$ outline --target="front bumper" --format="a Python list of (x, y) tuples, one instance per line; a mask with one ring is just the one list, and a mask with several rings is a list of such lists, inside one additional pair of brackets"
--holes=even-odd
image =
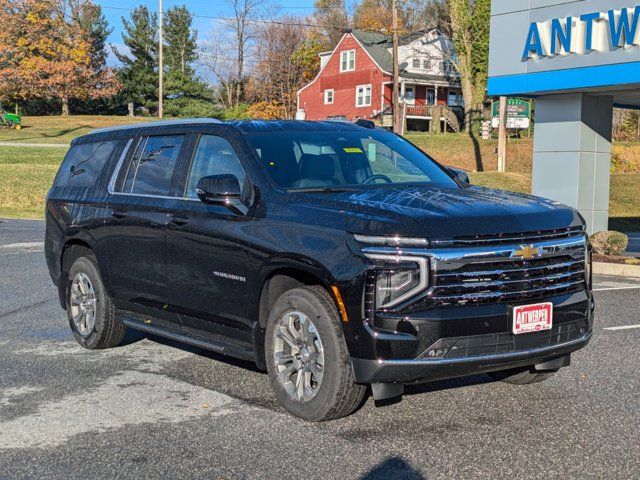
[(594, 304), (593, 299), (588, 290), (546, 299), (554, 304), (554, 328), (547, 331), (521, 335), (512, 335), (511, 330), (510, 306), (504, 304), (438, 309), (409, 316), (376, 316), (375, 329), (365, 324), (368, 341), (360, 343), (371, 346), (366, 355), (352, 355), (352, 364), (355, 378), (357, 383), (418, 383), (541, 364), (569, 354), (586, 346), (592, 337)]
[(579, 339), (557, 345), (492, 355), (486, 355), (462, 358), (442, 359), (421, 358), (408, 360), (370, 360), (354, 358), (352, 364), (356, 383), (399, 383), (406, 384), (426, 382), (528, 366), (541, 364), (569, 354), (586, 346), (592, 337), (591, 331)]

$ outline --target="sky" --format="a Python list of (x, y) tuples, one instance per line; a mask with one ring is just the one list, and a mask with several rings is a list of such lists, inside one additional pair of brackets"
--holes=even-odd
[[(198, 16), (205, 17), (217, 16), (227, 17), (231, 16), (232, 10), (226, 0), (213, 0), (209, 1), (203, 0), (163, 0), (163, 6), (164, 10), (176, 5), (186, 5), (195, 16), (194, 21), (194, 27), (198, 31), (199, 43), (207, 40), (220, 20), (208, 18), (198, 18)], [(129, 17), (132, 9), (140, 5), (145, 5), (152, 11), (158, 11), (158, 0), (145, 0), (141, 1), (123, 0), (95, 0), (96, 4), (100, 5), (113, 31), (108, 41), (121, 51), (125, 52), (122, 40), (122, 24), (121, 17)], [(304, 16), (312, 13), (314, 0), (282, 0), (278, 2), (274, 0), (272, 4), (280, 6), (280, 13)], [(108, 63), (113, 66), (118, 64), (117, 60), (111, 52)]]

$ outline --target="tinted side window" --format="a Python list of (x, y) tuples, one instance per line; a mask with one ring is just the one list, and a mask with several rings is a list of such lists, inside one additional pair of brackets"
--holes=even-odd
[(234, 150), (228, 141), (221, 137), (210, 135), (203, 135), (199, 141), (190, 171), (185, 194), (186, 198), (197, 198), (196, 190), (196, 186), (199, 180), (203, 177), (211, 175), (232, 174), (237, 177), (241, 188), (244, 189), (245, 179), (245, 172)]
[(167, 136), (148, 137), (141, 140), (134, 157), (129, 167), (124, 184), (123, 192), (127, 193), (169, 196), (173, 175), (184, 139), (184, 135), (171, 135)]
[(77, 186), (86, 187), (93, 186), (97, 178), (119, 142), (115, 141), (109, 141), (107, 142), (91, 143), (74, 146), (69, 150), (61, 166), (54, 182), (54, 186)]

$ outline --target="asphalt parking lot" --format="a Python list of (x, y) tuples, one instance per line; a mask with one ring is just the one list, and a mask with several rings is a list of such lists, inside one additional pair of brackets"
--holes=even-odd
[(148, 478), (264, 479), (315, 478), (366, 479), (507, 478), (640, 478), (640, 327), (640, 281), (597, 277), (597, 315), (594, 339), (586, 349), (574, 355), (572, 367), (541, 384), (518, 387), (494, 382), (486, 375), (412, 387), (401, 403), (377, 409), (371, 399), (351, 417), (323, 424), (309, 424), (287, 415), (276, 403), (266, 376), (248, 364), (153, 338), (129, 334), (123, 347), (94, 353), (80, 348), (72, 339), (46, 270), (42, 248), (43, 226), (42, 222), (0, 221), (0, 479), (44, 478), (49, 479)]

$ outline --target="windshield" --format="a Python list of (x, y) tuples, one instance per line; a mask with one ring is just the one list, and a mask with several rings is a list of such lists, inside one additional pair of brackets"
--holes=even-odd
[(456, 183), (423, 152), (402, 138), (388, 132), (377, 130), (359, 131), (312, 131), (256, 133), (247, 135), (247, 139), (271, 178), (279, 187), (290, 190), (325, 189), (371, 185), (423, 184), (456, 187)]

